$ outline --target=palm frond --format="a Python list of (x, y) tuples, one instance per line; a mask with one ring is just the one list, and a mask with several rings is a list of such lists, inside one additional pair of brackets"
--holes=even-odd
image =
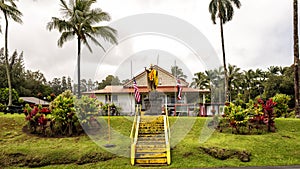
[(66, 31), (68, 32), (63, 32), (60, 37), (57, 43), (59, 47), (62, 47), (65, 42), (74, 38), (75, 35), (73, 31)]
[[(72, 11), (68, 6), (64, 0), (60, 0), (61, 4), (59, 5), (61, 6), (60, 10), (64, 16), (65, 17), (72, 15)], [(74, 0), (70, 0), (70, 5), (73, 1)]]
[(91, 53), (93, 52), (92, 49), (87, 40), (85, 36), (82, 40), (83, 44), (87, 46), (87, 47)]
[(107, 51), (105, 49), (101, 44), (100, 42), (99, 44), (99, 41), (91, 35), (87, 33), (86, 32), (87, 37), (94, 43), (98, 46), (101, 47), (104, 52)]
[(5, 12), (8, 17), (12, 19), (16, 22), (18, 23), (22, 23), (22, 19), (21, 18), (23, 14), (15, 7), (11, 6), (7, 6), (6, 10)]
[(58, 29), (60, 33), (61, 32), (66, 31), (67, 29), (67, 31), (71, 30), (75, 28), (74, 25), (71, 24), (73, 23), (65, 21), (55, 17), (52, 17), (52, 21), (48, 22), (47, 27), (47, 29), (51, 31), (53, 29)]
[(98, 27), (93, 27), (94, 31), (93, 35), (97, 36), (98, 35), (100, 36), (105, 40), (113, 44), (118, 44), (117, 37), (116, 39), (117, 33), (118, 32), (114, 29), (108, 26), (96, 26)]
[(212, 20), (215, 25), (216, 23), (216, 16), (218, 9), (218, 4), (216, 0), (212, 0), (209, 5), (209, 11), (211, 14), (211, 20)]

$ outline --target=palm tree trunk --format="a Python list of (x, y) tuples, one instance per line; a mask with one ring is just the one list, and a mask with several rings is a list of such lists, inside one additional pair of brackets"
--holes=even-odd
[(78, 84), (78, 98), (82, 97), (81, 96), (81, 92), (80, 87), (81, 89), (80, 80), (80, 70), (81, 72), (80, 68), (80, 64), (81, 50), (81, 41), (79, 36), (78, 39), (78, 49), (77, 64), (78, 67), (77, 68)]
[(4, 50), (6, 51), (4, 51), (5, 59), (6, 71), (8, 83), (9, 93), (8, 106), (11, 106), (12, 104), (12, 91), (11, 78), (9, 62), (8, 57), (8, 20), (6, 12), (4, 10), (5, 21), (6, 25), (5, 26), (5, 46)]
[(295, 100), (295, 114), (299, 116), (300, 115), (299, 108), (299, 72), (298, 68), (299, 60), (299, 47), (298, 30), (298, 1), (296, 0), (294, 0), (293, 6), (294, 8), (294, 43), (294, 75), (295, 73), (294, 82)]
[(223, 24), (222, 17), (220, 17), (220, 21), (221, 35), (222, 47), (223, 61), (224, 73), (225, 89), (225, 100), (227, 103), (228, 99), (228, 81), (227, 72), (226, 59), (225, 54), (224, 39), (223, 28)]

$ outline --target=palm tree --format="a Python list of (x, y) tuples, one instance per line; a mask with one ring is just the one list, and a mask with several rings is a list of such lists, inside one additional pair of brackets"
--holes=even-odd
[(293, 18), (294, 30), (294, 75), (295, 75), (294, 79), (294, 83), (295, 99), (295, 114), (299, 116), (300, 115), (299, 104), (299, 72), (298, 68), (299, 60), (299, 45), (298, 28), (298, 2), (299, 1), (295, 0), (293, 2), (293, 8), (294, 14)]
[[(0, 9), (3, 13), (5, 20), (5, 42), (4, 53), (6, 69), (7, 78), (8, 82), (9, 94), (9, 99), (8, 106), (12, 105), (12, 90), (11, 77), (9, 61), (8, 56), (8, 19), (10, 18), (14, 20), (14, 21), (18, 23), (22, 23), (21, 17), (22, 15), (22, 13), (18, 10), (16, 5), (13, 0), (1, 0), (0, 3)], [(5, 3), (8, 2), (9, 4)]]
[(77, 36), (77, 64), (78, 88), (77, 86), (78, 93), (78, 97), (82, 96), (81, 95), (80, 90), (81, 89), (80, 84), (81, 79), (80, 78), (80, 69), (81, 47), (82, 43), (87, 46), (90, 52), (93, 52), (88, 42), (88, 38), (90, 40), (105, 51), (104, 47), (100, 44), (96, 37), (101, 36), (104, 40), (113, 44), (117, 44), (117, 40), (116, 35), (117, 31), (109, 26), (93, 26), (93, 25), (103, 21), (108, 21), (111, 19), (109, 14), (103, 11), (99, 8), (91, 9), (92, 4), (96, 2), (96, 0), (70, 0), (69, 7), (64, 0), (60, 0), (61, 4), (61, 10), (65, 18), (61, 19), (56, 17), (52, 17), (52, 20), (48, 23), (47, 28), (50, 32), (53, 29), (58, 29), (61, 35), (58, 41), (58, 46), (62, 47), (65, 42)]
[(270, 66), (268, 69), (268, 70), (271, 76), (272, 75), (278, 75), (278, 72), (280, 72), (280, 67), (276, 66)]
[(183, 73), (183, 70), (176, 65), (175, 66), (171, 66), (171, 71), (172, 75), (173, 75), (178, 79), (182, 79), (186, 80), (187, 76)]
[(218, 17), (220, 21), (220, 27), (221, 37), (222, 47), (223, 59), (223, 63), (225, 79), (225, 100), (228, 101), (228, 84), (227, 69), (226, 65), (225, 48), (224, 43), (223, 24), (233, 19), (232, 18), (234, 13), (234, 9), (233, 8), (232, 3), (238, 8), (240, 8), (241, 4), (239, 0), (211, 0), (210, 4), (209, 5), (209, 11), (211, 14), (211, 19), (215, 25), (216, 23), (216, 18)]
[(243, 86), (244, 91), (248, 92), (247, 93), (248, 98), (246, 98), (250, 100), (251, 98), (252, 91), (256, 85), (256, 76), (255, 72), (251, 69), (247, 71), (244, 71), (243, 77), (244, 81), (242, 86)]
[(195, 78), (194, 76), (193, 81), (191, 84), (191, 87), (202, 89), (206, 89), (209, 88), (209, 80), (207, 76), (202, 72), (199, 72), (194, 74)]
[(229, 63), (228, 70), (228, 80), (229, 96), (229, 101), (231, 101), (234, 95), (233, 94), (234, 89), (238, 90), (240, 85), (239, 86), (240, 75), (241, 77), (240, 69), (241, 68), (239, 68), (235, 65), (230, 65)]
[(214, 102), (220, 102), (218, 103), (224, 102), (224, 97), (225, 99), (224, 92), (224, 83), (221, 82), (224, 82), (224, 73), (222, 65), (221, 67), (214, 69), (207, 70), (206, 69), (205, 74), (209, 80), (209, 85), (211, 92), (211, 101)]

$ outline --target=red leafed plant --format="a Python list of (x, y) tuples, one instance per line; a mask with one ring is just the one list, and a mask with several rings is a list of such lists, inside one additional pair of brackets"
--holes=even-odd
[(267, 100), (265, 104), (262, 104), (263, 109), (264, 111), (264, 115), (267, 120), (266, 121), (268, 127), (268, 131), (270, 132), (274, 132), (275, 130), (275, 120), (274, 107), (278, 104), (272, 100), (272, 98), (268, 99), (270, 100)]
[(32, 107), (28, 104), (26, 104), (24, 109), (24, 113), (26, 117), (25, 118), (28, 122), (28, 128), (31, 133), (38, 133), (42, 132), (44, 134), (47, 127), (47, 124), (48, 120), (45, 115), (50, 113), (50, 111), (49, 109), (45, 107), (37, 106)]

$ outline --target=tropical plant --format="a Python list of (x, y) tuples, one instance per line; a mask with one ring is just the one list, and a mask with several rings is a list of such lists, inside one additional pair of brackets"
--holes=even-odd
[[(240, 80), (241, 73), (240, 72), (240, 68), (239, 68), (235, 65), (233, 65), (229, 64), (228, 69), (228, 80), (229, 96), (229, 101), (230, 101), (237, 96), (239, 90), (240, 84), (241, 83)], [(236, 91), (238, 92), (235, 92)]]
[(277, 104), (275, 108), (274, 106), (274, 113), (276, 117), (289, 116), (287, 115), (289, 108), (288, 104), (291, 99), (291, 97), (285, 94), (277, 94), (272, 98)]
[(227, 102), (228, 100), (228, 85), (227, 68), (226, 63), (225, 48), (224, 41), (223, 24), (233, 19), (234, 10), (232, 4), (232, 3), (238, 8), (240, 8), (241, 4), (239, 0), (211, 0), (210, 4), (209, 5), (209, 11), (211, 14), (211, 19), (215, 25), (216, 23), (216, 19), (218, 16), (220, 24), (221, 39), (222, 45), (223, 63), (225, 79), (225, 98)]
[[(4, 104), (8, 102), (9, 94), (9, 88), (0, 88), (0, 103), (3, 103)], [(16, 90), (14, 89), (12, 89), (12, 103), (15, 102), (13, 103), (17, 103), (19, 99), (19, 96)]]
[[(224, 108), (224, 113), (223, 117), (220, 121), (220, 123), (218, 127), (220, 131), (226, 130), (226, 128), (230, 127), (235, 130), (235, 132), (232, 130), (233, 133), (242, 134), (246, 134), (246, 129), (248, 129), (248, 134), (256, 133), (251, 129), (257, 129), (256, 132), (258, 134), (264, 130), (267, 132), (275, 132), (275, 111), (274, 111), (277, 107), (277, 103), (271, 98), (266, 101), (266, 102), (260, 98), (259, 98), (254, 101), (251, 100), (246, 104), (241, 100), (235, 103), (228, 102)], [(280, 111), (285, 109), (286, 107), (281, 106), (276, 110)]]
[[(22, 23), (22, 22), (21, 18), (22, 14), (17, 8), (16, 3), (15, 5), (14, 0), (1, 0), (0, 3), (0, 9), (3, 13), (5, 20), (5, 41), (4, 52), (6, 72), (8, 84), (9, 92), (8, 106), (12, 105), (12, 93), (11, 74), (11, 70), (8, 57), (9, 57), (8, 54), (8, 19), (10, 18), (14, 20), (14, 21), (18, 23)], [(8, 2), (9, 2), (9, 4), (5, 3)]]
[(85, 44), (91, 53), (92, 49), (88, 42), (88, 38), (90, 40), (105, 51), (104, 47), (100, 43), (96, 38), (98, 36), (102, 37), (104, 40), (109, 42), (113, 44), (117, 44), (116, 34), (116, 30), (108, 26), (93, 26), (93, 25), (103, 21), (110, 21), (110, 16), (108, 13), (104, 12), (99, 8), (91, 9), (91, 7), (97, 0), (71, 0), (68, 6), (64, 0), (60, 0), (61, 4), (61, 10), (63, 14), (63, 18), (61, 19), (56, 17), (52, 17), (52, 20), (48, 23), (47, 28), (48, 30), (57, 29), (61, 34), (61, 35), (58, 41), (58, 46), (62, 47), (65, 42), (77, 36), (77, 70), (78, 88), (77, 86), (78, 93), (78, 97), (81, 97), (80, 84), (81, 80), (80, 76), (80, 72), (81, 44)]
[(76, 110), (74, 106), (75, 104), (75, 97), (70, 90), (67, 90), (61, 94), (54, 99), (50, 104), (50, 107), (52, 118), (53, 116), (52, 123), (53, 121), (52, 130), (56, 135), (76, 135), (81, 133), (81, 127), (77, 117), (75, 114)]
[(211, 93), (211, 102), (218, 102), (220, 103), (225, 101), (224, 88), (224, 78), (223, 67), (219, 67), (219, 68), (208, 70), (205, 71), (205, 73), (209, 80), (209, 82)]
[(41, 105), (32, 107), (31, 108), (29, 104), (26, 104), (24, 108), (25, 119), (29, 122), (27, 124), (28, 130), (32, 133), (41, 134), (45, 135), (45, 131), (48, 126), (47, 127), (48, 119), (47, 117), (46, 119), (46, 114), (49, 113), (47, 108), (43, 108)]
[(114, 103), (107, 103), (102, 105), (101, 106), (101, 115), (106, 116), (108, 115), (108, 111), (110, 111), (109, 114), (112, 115), (120, 115), (121, 107), (116, 106)]
[(86, 96), (82, 96), (81, 98), (76, 100), (75, 109), (76, 107), (77, 116), (83, 128), (83, 129), (98, 128), (100, 127), (100, 123), (98, 122), (96, 118), (99, 114), (100, 108), (100, 103), (97, 99)]
[(195, 76), (192, 80), (194, 81), (191, 83), (191, 87), (197, 88), (200, 89), (208, 89), (209, 87), (209, 80), (207, 76), (202, 72), (197, 72), (199, 73), (195, 73), (194, 76)]
[(178, 79), (187, 79), (187, 75), (184, 74), (182, 68), (179, 68), (176, 64), (175, 66), (171, 66), (171, 71), (172, 75), (173, 75)]

